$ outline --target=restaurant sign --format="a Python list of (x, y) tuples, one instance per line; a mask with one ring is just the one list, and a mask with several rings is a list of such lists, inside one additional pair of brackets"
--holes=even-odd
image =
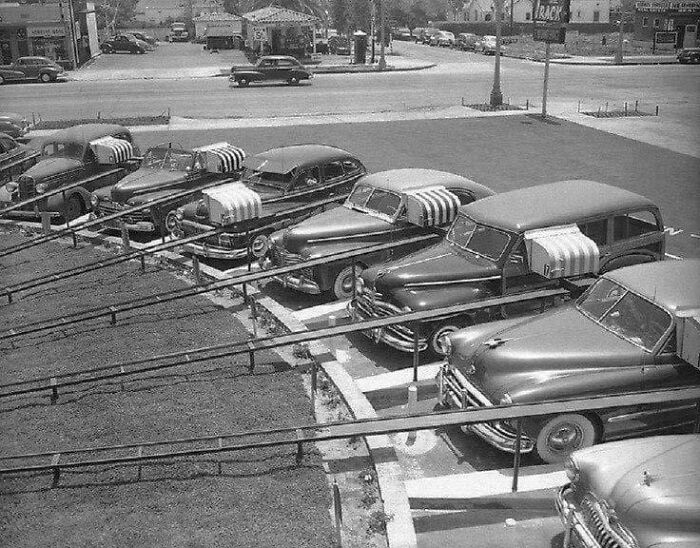
[(64, 37), (66, 34), (64, 25), (60, 23), (27, 23), (27, 37)]
[(534, 40), (552, 43), (565, 43), (566, 24), (570, 21), (570, 0), (536, 0), (533, 35)]

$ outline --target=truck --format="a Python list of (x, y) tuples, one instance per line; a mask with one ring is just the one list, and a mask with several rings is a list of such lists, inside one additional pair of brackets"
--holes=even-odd
[(172, 22), (170, 29), (169, 42), (185, 42), (189, 41), (189, 34), (185, 23), (181, 22)]

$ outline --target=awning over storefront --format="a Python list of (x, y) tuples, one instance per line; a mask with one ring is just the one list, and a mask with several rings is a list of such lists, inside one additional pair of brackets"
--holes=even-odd
[(127, 140), (119, 139), (109, 136), (90, 141), (90, 147), (96, 156), (98, 164), (103, 164), (112, 165), (119, 164), (133, 158), (134, 154), (133, 146)]
[(194, 149), (199, 155), (199, 160), (207, 171), (215, 173), (227, 173), (237, 171), (243, 169), (243, 162), (245, 158), (245, 151), (226, 142), (221, 142)]
[(573, 276), (597, 272), (599, 268), (599, 250), (595, 242), (581, 233), (576, 224), (529, 231), (525, 232), (524, 236), (530, 264), (530, 270), (547, 278), (558, 278), (566, 276)]
[(209, 189), (203, 191), (204, 199), (208, 208), (210, 221), (218, 225), (226, 225), (260, 217), (262, 213), (262, 200), (258, 194), (241, 183), (236, 182)]
[(441, 185), (424, 188), (404, 192), (406, 196), (407, 215), (408, 221), (419, 226), (438, 226), (446, 224), (452, 221), (455, 217), (460, 204), (458, 197)]

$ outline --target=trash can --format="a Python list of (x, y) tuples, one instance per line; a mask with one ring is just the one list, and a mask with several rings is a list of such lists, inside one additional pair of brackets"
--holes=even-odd
[(365, 64), (366, 62), (367, 38), (367, 34), (364, 32), (359, 30), (353, 33), (354, 49), (354, 64)]

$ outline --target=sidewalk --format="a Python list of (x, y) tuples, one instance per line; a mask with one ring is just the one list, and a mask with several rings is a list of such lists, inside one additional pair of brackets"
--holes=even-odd
[[(550, 62), (555, 64), (564, 65), (605, 65), (616, 66), (614, 56), (587, 57), (583, 56), (572, 56), (561, 58), (551, 58)], [(648, 55), (644, 56), (623, 56), (623, 65), (627, 66), (642, 65), (679, 64), (675, 55)], [(544, 59), (539, 58), (514, 56), (506, 54), (506, 57), (518, 58), (531, 61), (544, 63)]]

